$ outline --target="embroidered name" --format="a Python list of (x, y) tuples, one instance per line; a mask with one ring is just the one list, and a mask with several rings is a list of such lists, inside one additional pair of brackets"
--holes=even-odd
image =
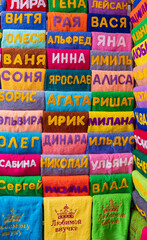
[(75, 1), (69, 0), (64, 1), (62, 0), (57, 1), (55, 0), (49, 0), (49, 11), (52, 12), (83, 12), (87, 13), (87, 0), (73, 0)]
[(81, 33), (75, 32), (71, 32), (53, 31), (48, 31), (47, 34), (47, 48), (64, 49), (86, 49), (91, 50), (92, 43), (91, 38), (91, 33), (89, 32), (79, 32)]
[(147, 64), (145, 64), (147, 63), (143, 64), (140, 66), (135, 67), (133, 70), (133, 74), (135, 79), (138, 80), (144, 80), (142, 79), (147, 78)]
[(36, 91), (38, 92), (32, 91), (16, 91), (0, 90), (0, 102), (1, 102), (4, 104), (0, 104), (0, 110), (38, 110), (44, 110), (44, 92), (42, 91)]
[(51, 49), (47, 49), (48, 67), (48, 68), (53, 69), (63, 69), (82, 70), (89, 70), (90, 62), (90, 51), (88, 50), (73, 50)]
[(58, 193), (63, 193), (65, 194), (69, 192), (72, 193), (81, 193), (85, 192), (87, 193), (88, 191), (87, 186), (82, 186), (84, 187), (78, 186), (71, 186), (68, 188), (63, 186), (59, 187), (52, 187), (46, 186), (45, 188), (45, 192), (48, 193), (48, 192), (53, 193), (53, 192)]
[(16, 70), (12, 68), (10, 69), (5, 69), (3, 68), (1, 72), (1, 85), (2, 89), (11, 90), (42, 90), (43, 92), (44, 88), (45, 73), (45, 69), (38, 70), (34, 69), (26, 69), (28, 70), (22, 69)]
[(83, 112), (79, 111), (78, 113), (76, 112), (69, 112), (55, 111), (51, 111), (49, 112), (44, 112), (43, 115), (43, 132), (87, 132), (88, 124), (88, 120), (89, 116), (88, 112)]
[(75, 169), (73, 168), (79, 168), (79, 169), (83, 168), (87, 168), (88, 166), (88, 156), (84, 154), (82, 158), (82, 154), (80, 158), (77, 157), (77, 159), (73, 154), (73, 158), (72, 155), (68, 160), (65, 156), (64, 159), (62, 156), (58, 158), (56, 157), (43, 157), (43, 155), (42, 154), (41, 163), (41, 168), (45, 167), (46, 168), (50, 168), (52, 171), (55, 167), (55, 169), (63, 168), (62, 169), (68, 168), (67, 169), (71, 168)]
[(14, 49), (7, 48), (3, 48), (2, 51), (2, 67), (5, 68), (46, 68), (46, 50), (44, 49), (20, 49), (16, 48)]
[(107, 15), (99, 14), (89, 13), (88, 16), (88, 31), (97, 32), (103, 32), (122, 33), (129, 33), (130, 29), (129, 24), (129, 18), (128, 16), (114, 15)]
[(79, 94), (75, 92), (54, 92), (56, 93), (49, 92), (45, 92), (45, 105), (46, 111), (84, 111), (90, 111), (91, 107), (91, 93), (86, 92), (82, 92), (82, 94)]
[(50, 91), (61, 91), (62, 88), (65, 91), (90, 91), (91, 83), (91, 71), (89, 70), (60, 70), (48, 69), (46, 70), (45, 83), (45, 91), (49, 90)]
[(47, 30), (50, 31), (63, 31), (80, 32), (87, 32), (87, 13), (79, 13), (81, 14), (75, 13), (63, 13), (57, 12), (59, 13), (50, 12), (48, 14), (47, 12), (48, 21), (48, 25)]
[(27, 196), (27, 195), (32, 196), (42, 196), (42, 184), (41, 177), (1, 177), (0, 184), (0, 194), (1, 196), (4, 195)]
[(137, 168), (138, 169), (139, 169), (145, 173), (146, 175), (147, 173), (147, 162), (146, 162), (138, 157), (137, 155), (136, 157), (134, 153), (133, 155), (134, 161)]
[(7, 0), (7, 10), (12, 11), (16, 10), (20, 10), (25, 11), (25, 10), (30, 11), (46, 11), (46, 0), (28, 0), (30, 1), (25, 0), (21, 1), (23, 0)]
[(141, 43), (141, 42), (145, 40), (147, 33), (147, 26), (146, 22), (147, 18), (145, 18), (142, 22), (131, 31), (132, 38), (135, 45), (137, 45)]
[(132, 47), (131, 39), (131, 35), (129, 34), (110, 33), (105, 33), (99, 32), (101, 33), (95, 32), (93, 32), (92, 35), (92, 40), (93, 38), (92, 45), (92, 50), (96, 50), (103, 51), (101, 50), (108, 51), (118, 51), (131, 52), (131, 45)]
[(30, 29), (35, 30), (33, 29), (40, 30), (46, 30), (46, 13), (44, 12), (40, 13), (42, 12), (32, 13), (34, 12), (10, 12), (6, 11), (1, 13), (1, 25), (2, 29)]
[(145, 101), (147, 101), (147, 91), (143, 91), (137, 92), (134, 91), (135, 100), (140, 102)]
[(92, 0), (88, 2), (92, 3), (91, 4), (91, 8), (103, 9), (116, 10), (120, 9), (121, 10), (125, 10), (123, 9), (127, 10), (128, 8), (128, 3), (126, 1), (122, 2), (117, 2), (113, 1), (115, 2), (106, 1), (108, 2), (96, 0)]
[(117, 52), (105, 52), (92, 50), (91, 52), (90, 50), (91, 60), (91, 64), (90, 69), (93, 70), (120, 70), (127, 70), (132, 71), (132, 54), (129, 52), (121, 52), (123, 53)]
[(37, 31), (29, 30), (3, 30), (2, 47), (3, 48), (40, 48), (45, 48), (46, 42), (46, 34), (44, 30), (35, 30)]
[(145, 18), (147, 14), (146, 15), (147, 9), (147, 5), (145, 0), (144, 0), (140, 2), (137, 7), (132, 10), (130, 14), (130, 20), (134, 28), (135, 27), (139, 24), (137, 23), (139, 23)]

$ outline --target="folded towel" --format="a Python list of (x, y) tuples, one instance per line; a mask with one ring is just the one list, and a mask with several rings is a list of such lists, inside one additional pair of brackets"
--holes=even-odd
[[(135, 46), (139, 44), (145, 40), (147, 36), (145, 35), (147, 34), (145, 30), (144, 32), (144, 30), (146, 26), (147, 18), (146, 18), (140, 22), (135, 28), (133, 28), (131, 32), (132, 38), (133, 41)], [(141, 1), (139, 0), (135, 0), (134, 3), (138, 1), (139, 2)]]
[[(131, 34), (110, 33), (104, 32), (92, 32), (92, 50), (107, 51), (114, 51), (127, 52), (131, 52), (132, 44)], [(124, 4), (124, 1), (127, 1), (125, 0), (122, 2), (118, 2), (115, 0), (116, 5), (119, 4), (119, 5)], [(94, 1), (93, 0), (89, 0), (89, 7), (92, 2), (93, 2), (94, 5)], [(109, 0), (110, 6), (112, 2), (111, 1), (113, 0)], [(113, 44), (111, 44), (111, 39), (113, 39)], [(104, 4), (104, 0), (102, 2), (102, 4)], [(99, 4), (96, 5), (100, 6)], [(94, 10), (94, 9), (95, 8), (91, 9)], [(110, 11), (110, 10), (111, 9), (107, 10)], [(126, 6), (127, 8), (127, 3)], [(100, 12), (100, 9), (99, 10)], [(105, 10), (106, 12), (106, 9)]]
[[(137, 210), (134, 210), (131, 214), (130, 230), (129, 233), (130, 240), (140, 240), (141, 238), (141, 236), (143, 228), (147, 226), (147, 221), (145, 221), (145, 219), (141, 216)], [(147, 239), (146, 237), (145, 240)]]
[(147, 227), (144, 227), (142, 231), (141, 239), (139, 240), (147, 240)]
[[(97, 14), (93, 13), (89, 13), (88, 16), (88, 24), (87, 31), (90, 32), (100, 32), (117, 33), (130, 33), (130, 20), (129, 16), (113, 15)], [(122, 25), (122, 22), (126, 23)], [(103, 51), (102, 53), (104, 53)]]
[(147, 16), (146, 10), (145, 12), (144, 9), (146, 9), (146, 0), (141, 0), (135, 8), (131, 11), (130, 16), (130, 20), (133, 26), (133, 28), (135, 27), (144, 20)]
[(45, 81), (45, 91), (65, 91), (63, 92), (70, 91), (84, 92), (89, 91), (90, 93), (91, 83), (91, 70), (70, 70), (52, 69), (48, 69), (46, 70)]
[(118, 153), (116, 154), (89, 154), (90, 173), (90, 175), (101, 174), (116, 174), (121, 173), (119, 174), (126, 173), (132, 173), (133, 165), (133, 158), (132, 153)]
[(0, 132), (42, 132), (43, 112), (44, 111), (16, 111), (0, 110)]
[(145, 63), (139, 66), (135, 66), (137, 67), (133, 68), (133, 74), (138, 86), (140, 86), (147, 85), (147, 73), (146, 75), (147, 69), (147, 63)]
[[(59, 1), (48, 0), (48, 4), (49, 12), (57, 12), (70, 13), (74, 12), (72, 13), (87, 13), (87, 10), (88, 0), (77, 0), (73, 2), (70, 2), (66, 0), (65, 2)], [(67, 26), (67, 21), (66, 24)], [(80, 14), (79, 15), (80, 17)]]
[(0, 154), (0, 176), (39, 176), (40, 174), (40, 161), (41, 155), (33, 154), (34, 155), (28, 154), (22, 155), (21, 153), (20, 155), (14, 154)]
[(1, 205), (0, 212), (0, 239), (3, 240), (10, 240), (8, 239), (15, 240), (42, 240), (42, 207), (43, 199), (40, 197), (12, 197), (8, 196), (6, 197), (0, 197), (0, 207)]
[[(92, 92), (92, 111), (105, 111), (109, 112), (111, 111), (115, 112), (120, 111), (133, 111), (134, 105), (134, 97), (133, 92), (125, 91), (127, 92), (111, 92), (111, 94), (108, 90), (108, 92)], [(125, 115), (128, 116), (129, 113)], [(119, 112), (118, 114), (120, 114)]]
[(147, 131), (142, 130), (138, 129), (135, 129), (134, 131), (134, 135), (136, 143), (138, 150), (145, 154), (147, 154), (147, 149), (146, 145), (147, 141)]
[(131, 194), (112, 194), (108, 195), (104, 195), (94, 196), (93, 199), (93, 214), (92, 221), (93, 219), (92, 234), (92, 240), (125, 240), (127, 239), (129, 222), (130, 218), (130, 210), (131, 198)]
[(143, 153), (136, 149), (134, 150), (133, 151), (133, 156), (136, 170), (140, 172), (143, 176), (147, 178), (147, 155)]
[(14, 0), (5, 0), (7, 4), (7, 9), (5, 10), (10, 11), (16, 11), (14, 10), (21, 11), (38, 11), (36, 12), (41, 11), (46, 12), (47, 10), (47, 0), (36, 0), (38, 1), (31, 0), (24, 2), (25, 1), (16, 0), (18, 1)]
[(83, 111), (77, 111), (79, 112), (73, 111), (44, 111), (43, 114), (43, 132), (59, 132), (63, 133), (63, 132), (67, 133), (67, 132), (71, 133), (78, 132), (76, 133), (83, 132), (83, 133), (86, 132), (87, 134), (89, 116), (89, 112)]
[(147, 85), (142, 85), (144, 86), (138, 86), (133, 89), (133, 91), (135, 98), (138, 108), (147, 108), (147, 96), (146, 98), (147, 94)]
[[(110, 112), (104, 111), (106, 112), (92, 111), (89, 112), (88, 130), (89, 134), (91, 132), (96, 133), (113, 133), (126, 132), (130, 132), (134, 131), (134, 124), (135, 120), (133, 111), (125, 112), (126, 111), (112, 112), (112, 108)], [(111, 118), (111, 122), (110, 120)]]
[[(120, 92), (133, 91), (134, 82), (133, 73), (132, 71), (106, 71), (96, 70), (92, 70), (92, 78), (91, 91), (94, 92)], [(114, 81), (112, 80), (117, 79)]]
[(145, 130), (143, 131), (147, 131), (147, 109), (145, 108), (135, 108), (134, 110), (134, 114), (138, 129)]
[(141, 197), (137, 191), (133, 191), (132, 195), (134, 203), (136, 207), (136, 208), (139, 212), (145, 219), (146, 221), (147, 219), (147, 202)]
[(41, 176), (61, 176), (80, 175), (88, 175), (89, 173), (89, 159), (88, 155), (84, 154), (86, 155), (41, 155), (41, 162), (40, 166), (41, 170)]
[(75, 176), (42, 176), (43, 192), (43, 196), (46, 197), (66, 196), (85, 196), (89, 195), (89, 176), (87, 175), (79, 175)]
[(48, 20), (47, 23), (47, 31), (60, 31), (77, 32), (87, 32), (87, 13), (70, 13), (52, 12), (48, 12), (47, 15)]
[(132, 173), (133, 182), (136, 190), (137, 190), (140, 196), (146, 201), (147, 201), (147, 179), (136, 170), (135, 169)]
[(121, 193), (132, 193), (132, 175), (130, 174), (114, 174), (112, 175), (90, 175), (90, 196), (98, 195), (102, 194)]
[(91, 238), (91, 218), (92, 198), (89, 196), (85, 197), (60, 197), (44, 198), (44, 223), (45, 227), (44, 236), (44, 240), (90, 240)]
[(0, 179), (0, 186), (1, 184), (0, 191), (0, 196), (37, 196), (41, 197), (42, 195), (42, 181), (40, 176), (31, 176), (15, 177), (5, 176), (1, 176)]

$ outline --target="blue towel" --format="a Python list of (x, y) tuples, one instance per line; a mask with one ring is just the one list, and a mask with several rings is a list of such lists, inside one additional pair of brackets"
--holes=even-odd
[(3, 196), (5, 197), (0, 197), (0, 207), (1, 205), (0, 212), (0, 240), (42, 240), (42, 208), (43, 198), (39, 197), (14, 197), (6, 196), (8, 197)]

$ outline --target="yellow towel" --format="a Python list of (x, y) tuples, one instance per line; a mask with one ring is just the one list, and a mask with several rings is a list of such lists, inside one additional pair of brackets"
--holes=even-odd
[(44, 198), (44, 240), (90, 240), (91, 234), (91, 215), (92, 201), (92, 197), (88, 196), (82, 196), (78, 197), (48, 197)]

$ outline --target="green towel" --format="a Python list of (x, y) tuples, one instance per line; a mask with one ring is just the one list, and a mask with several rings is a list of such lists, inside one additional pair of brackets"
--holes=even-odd
[(127, 240), (129, 223), (130, 217), (131, 194), (125, 193), (121, 194), (114, 194), (104, 195), (94, 196), (93, 199), (93, 215), (92, 240)]
[(143, 228), (146, 226), (147, 226), (147, 222), (140, 214), (137, 210), (134, 210), (131, 215), (130, 229), (129, 234), (130, 240), (140, 240)]
[(136, 170), (135, 169), (132, 173), (133, 182), (136, 190), (137, 190), (140, 196), (146, 201), (147, 201), (147, 178), (146, 178)]

